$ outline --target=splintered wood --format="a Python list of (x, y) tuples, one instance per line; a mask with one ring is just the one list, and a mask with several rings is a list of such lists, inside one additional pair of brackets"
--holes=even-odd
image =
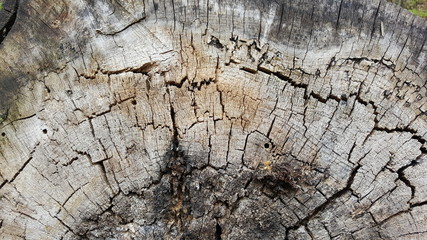
[(427, 103), (427, 45), (427, 23), (384, 1), (342, 1), (337, 3), (321, 0), (299, 3), (292, 1), (154, 1), (108, 1), (82, 2), (30, 1), (21, 3), (17, 22), (0, 47), (0, 86), (19, 85), (18, 91), (2, 98), (0, 131), (0, 239), (427, 239), (427, 233)]

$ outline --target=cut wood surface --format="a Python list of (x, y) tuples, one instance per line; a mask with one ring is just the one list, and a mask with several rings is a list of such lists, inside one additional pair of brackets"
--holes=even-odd
[(385, 1), (373, 0), (276, 0), (139, 0), (59, 1), (20, 0), (16, 16), (0, 46), (0, 239), (327, 239), (427, 239), (427, 21)]

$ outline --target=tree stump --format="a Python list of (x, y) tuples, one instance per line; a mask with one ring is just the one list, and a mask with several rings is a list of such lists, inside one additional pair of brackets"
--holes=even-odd
[(83, 1), (23, 0), (19, 5), (0, 48), (0, 239), (406, 239), (427, 239), (427, 88), (427, 22), (384, 0), (302, 0), (221, 0)]

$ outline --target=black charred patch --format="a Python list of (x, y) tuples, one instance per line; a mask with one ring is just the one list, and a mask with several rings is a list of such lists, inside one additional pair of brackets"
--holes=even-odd
[(223, 49), (224, 47), (224, 46), (220, 41), (219, 39), (213, 36), (211, 36), (211, 39), (209, 43), (207, 44), (213, 46), (219, 49)]

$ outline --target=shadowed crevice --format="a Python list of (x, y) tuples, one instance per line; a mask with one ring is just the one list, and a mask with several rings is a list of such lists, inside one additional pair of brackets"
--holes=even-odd
[[(19, 5), (19, 1), (15, 1), (15, 3), (13, 6), (13, 0), (7, 0), (3, 5), (3, 9), (0, 10), (0, 18), (3, 18), (8, 16), (6, 15), (10, 15), (9, 19), (6, 22), (4, 26), (1, 26), (0, 35), (0, 44), (1, 44), (8, 34), (14, 24), (16, 20)], [(3, 24), (3, 20), (0, 20), (0, 23)]]

